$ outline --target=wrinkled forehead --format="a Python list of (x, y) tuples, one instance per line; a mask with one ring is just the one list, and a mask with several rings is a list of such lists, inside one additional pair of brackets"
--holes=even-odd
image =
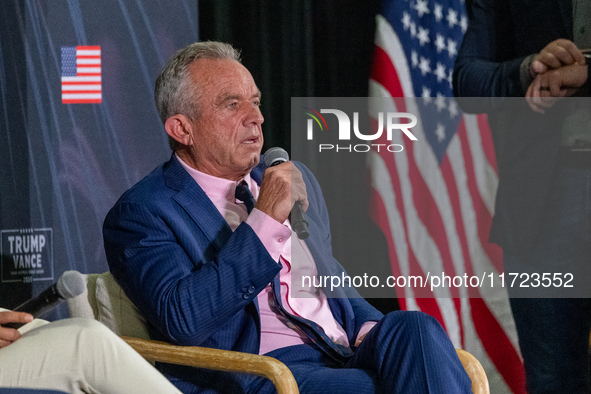
[(204, 59), (196, 59), (189, 67), (189, 73), (193, 82), (203, 93), (208, 95), (213, 93), (222, 94), (244, 94), (248, 96), (260, 93), (252, 76), (248, 70), (240, 63), (234, 60)]

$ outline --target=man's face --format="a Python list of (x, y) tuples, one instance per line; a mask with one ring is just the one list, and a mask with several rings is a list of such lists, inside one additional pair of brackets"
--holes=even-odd
[(208, 59), (198, 59), (189, 66), (189, 75), (199, 88), (199, 95), (197, 102), (200, 112), (199, 116), (191, 122), (192, 144), (190, 148), (190, 164), (198, 170), (214, 176), (238, 181), (253, 169), (259, 162), (263, 143), (262, 124), (264, 119), (260, 111), (260, 93), (249, 71), (237, 61)]

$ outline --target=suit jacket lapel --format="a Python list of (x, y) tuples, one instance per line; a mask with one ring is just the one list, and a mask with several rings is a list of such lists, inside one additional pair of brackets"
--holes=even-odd
[(219, 250), (232, 234), (232, 230), (217, 209), (203, 190), (187, 172), (173, 155), (170, 161), (165, 165), (163, 173), (166, 186), (179, 192), (172, 198), (182, 207), (212, 244)]

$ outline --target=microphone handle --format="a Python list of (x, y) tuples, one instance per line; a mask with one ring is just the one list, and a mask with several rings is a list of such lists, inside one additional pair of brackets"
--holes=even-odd
[[(36, 318), (42, 315), (65, 299), (57, 292), (57, 283), (55, 283), (38, 296), (27, 301), (13, 309), (13, 311), (20, 312), (25, 312), (30, 314)], [(2, 325), (2, 327), (18, 329), (27, 323), (9, 323)]]
[(303, 210), (300, 201), (296, 201), (290, 215), (290, 219), (291, 225), (297, 235), (299, 239), (305, 239), (309, 236), (307, 216)]
[(46, 312), (64, 299), (57, 290), (57, 282), (44, 291), (38, 296), (25, 302), (14, 309), (14, 311), (25, 312), (29, 313), (33, 315), (33, 317), (38, 317), (42, 315)]

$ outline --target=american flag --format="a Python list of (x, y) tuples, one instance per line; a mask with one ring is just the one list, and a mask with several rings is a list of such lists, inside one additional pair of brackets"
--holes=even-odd
[(102, 97), (101, 58), (101, 51), (100, 46), (66, 46), (61, 48), (62, 70), (61, 82), (62, 90), (62, 103), (66, 104), (83, 103), (102, 103)]
[[(487, 242), (494, 209), (494, 198), (498, 180), (493, 144), (486, 117), (463, 114), (453, 98), (452, 79), (454, 62), (468, 23), (465, 5), (459, 0), (385, 0), (382, 14), (377, 16), (374, 63), (370, 84), (370, 96), (393, 97), (392, 106), (397, 111), (420, 115), (421, 121), (412, 130), (419, 140), (415, 142), (401, 136), (391, 142), (404, 145), (404, 153), (392, 153), (382, 150), (371, 155), (370, 163), (374, 203), (372, 215), (388, 239), (392, 270), (395, 275), (424, 275), (443, 272), (447, 275), (480, 275), (485, 272), (497, 274), (502, 272), (502, 256), (500, 248)], [(455, 346), (469, 351), (481, 362), (487, 374), (492, 393), (525, 393), (525, 380), (514, 324), (505, 290), (453, 289), (432, 293), (430, 299), (410, 288), (397, 288), (401, 309), (424, 311), (436, 317), (446, 330)]]

